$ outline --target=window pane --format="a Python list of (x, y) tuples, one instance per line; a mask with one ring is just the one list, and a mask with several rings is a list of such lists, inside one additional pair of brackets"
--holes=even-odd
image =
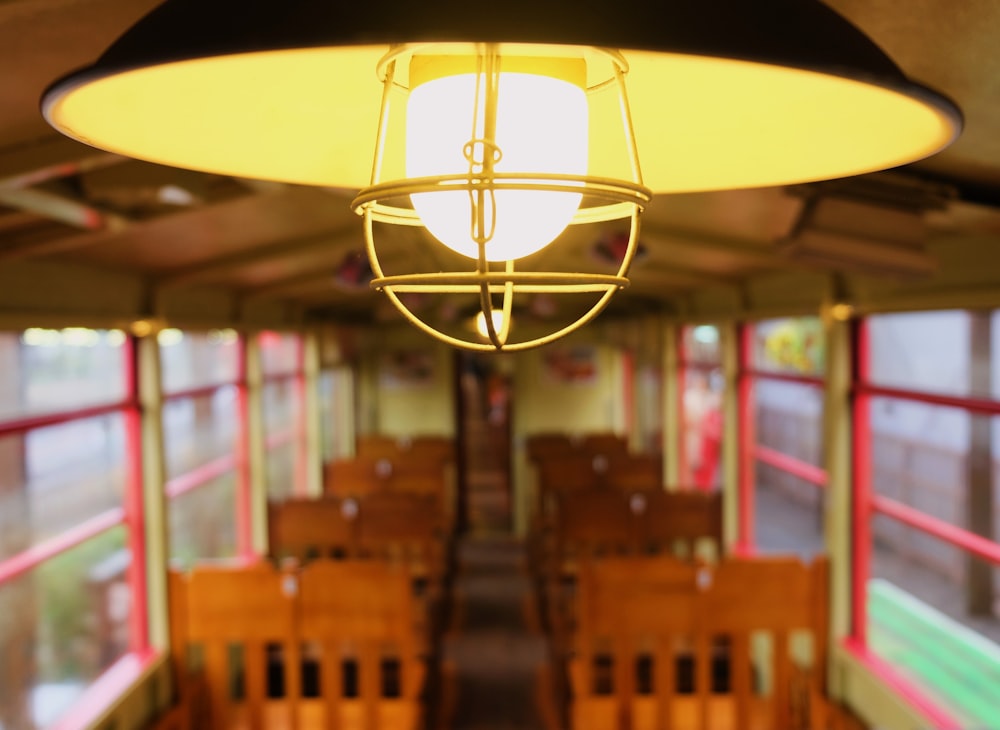
[[(962, 410), (887, 398), (872, 398), (871, 415), (872, 484), (874, 491), (959, 527), (966, 526), (966, 506), (969, 482), (968, 469), (971, 415)], [(938, 569), (951, 564), (950, 552), (935, 541), (918, 541), (906, 547), (928, 563), (929, 569)]]
[(296, 493), (297, 476), (296, 471), (297, 443), (289, 442), (268, 449), (266, 456), (267, 470), (267, 490), (269, 499), (281, 500)]
[(29, 329), (22, 333), (0, 332), (0, 421), (31, 415), (73, 410), (89, 406), (121, 402), (126, 396), (124, 370), (125, 366), (124, 349), (126, 338), (120, 330), (105, 331), (74, 328), (62, 330)]
[(711, 325), (696, 325), (694, 326), (684, 326), (682, 330), (682, 358), (685, 363), (721, 364), (721, 356), (720, 335), (718, 327)]
[(350, 421), (353, 417), (353, 395), (351, 370), (346, 367), (322, 371), (319, 380), (319, 403), (323, 462), (327, 462), (350, 455), (353, 449), (353, 432)]
[(754, 338), (752, 360), (753, 367), (758, 370), (810, 376), (819, 376), (824, 373), (825, 363), (824, 338), (821, 321), (815, 317), (802, 317), (761, 321), (753, 325)]
[(188, 566), (198, 559), (206, 559), (232, 557), (236, 554), (236, 506), (235, 502), (236, 484), (236, 473), (230, 473), (202, 485), (171, 500), (169, 511), (169, 530), (171, 559)]
[(709, 371), (688, 369), (683, 372), (684, 393), (683, 402), (682, 446), (684, 450), (681, 473), (681, 485), (710, 490), (721, 488), (721, 448), (723, 432), (722, 400), (724, 384), (721, 374), (718, 370)]
[(286, 440), (292, 438), (300, 420), (301, 401), (298, 385), (294, 380), (284, 380), (265, 384), (262, 390), (265, 434), (268, 439)]
[(194, 398), (183, 398), (166, 402), (163, 411), (166, 471), (168, 479), (172, 479), (218, 458), (233, 454), (236, 446), (238, 411), (238, 392), (236, 386), (222, 386), (211, 395)]
[(90, 683), (127, 652), (131, 603), (127, 575), (130, 557), (125, 547), (125, 528), (116, 528), (46, 562), (34, 570), (0, 586), (0, 657), (12, 671), (5, 672), (0, 687), (0, 728), (46, 728), (67, 711)]
[(301, 370), (300, 345), (301, 339), (298, 335), (265, 331), (259, 334), (259, 342), (261, 357), (262, 372), (266, 375), (287, 374)]
[(239, 375), (239, 338), (234, 330), (216, 330), (205, 333), (182, 333), (178, 330), (164, 330), (159, 336), (161, 365), (164, 392), (168, 393), (189, 390), (212, 385), (235, 382)]
[(298, 383), (290, 379), (264, 384), (263, 393), (266, 452), (269, 497), (277, 499), (302, 491), (304, 484), (299, 484), (297, 467), (301, 440), (303, 436), (300, 429), (302, 405)]
[[(756, 467), (756, 497), (757, 543), (765, 551), (794, 552), (807, 556), (823, 551), (823, 516), (825, 493), (822, 487), (805, 480), (763, 460), (758, 460)], [(777, 381), (757, 380), (754, 385), (756, 442), (761, 446), (812, 466), (823, 467), (823, 390), (817, 386)]]
[(813, 385), (777, 381), (757, 380), (754, 385), (755, 409), (755, 433), (758, 444), (782, 453), (814, 466), (823, 466), (822, 432), (823, 426), (823, 389)]
[(121, 506), (125, 476), (124, 417), (120, 413), (81, 420), (0, 438), (0, 561), (108, 510)]
[(962, 395), (970, 394), (969, 373), (971, 352), (969, 314), (963, 311), (937, 311), (873, 316), (868, 319), (868, 331), (870, 351), (870, 379), (872, 383), (889, 387)]

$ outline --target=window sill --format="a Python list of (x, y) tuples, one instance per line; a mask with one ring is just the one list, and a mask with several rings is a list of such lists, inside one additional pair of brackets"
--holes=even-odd
[(121, 658), (88, 687), (84, 694), (47, 730), (85, 730), (106, 721), (139, 684), (150, 678), (166, 659), (166, 654), (152, 650), (127, 654)]
[[(962, 730), (962, 724), (923, 693), (912, 683), (897, 672), (893, 666), (873, 653), (870, 649), (854, 639), (848, 638), (841, 643), (842, 653), (853, 663), (860, 666), (869, 676), (897, 699), (922, 717), (923, 721), (920, 726), (932, 727), (938, 730)], [(844, 667), (850, 673), (851, 666)]]

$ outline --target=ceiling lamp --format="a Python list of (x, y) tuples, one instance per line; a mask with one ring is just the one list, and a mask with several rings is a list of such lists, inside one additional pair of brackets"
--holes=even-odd
[[(103, 149), (164, 164), (242, 177), (358, 190), (352, 207), (363, 217), (374, 287), (383, 291), (411, 322), (455, 346), (485, 350), (518, 350), (549, 342), (591, 321), (627, 281), (643, 207), (655, 192), (687, 192), (776, 185), (855, 175), (912, 162), (941, 150), (959, 134), (962, 115), (948, 99), (910, 81), (869, 38), (831, 9), (813, 0), (635, 0), (625, 9), (605, 0), (510, 0), (486, 6), (453, 0), (387, 0), (376, 7), (326, 0), (167, 0), (126, 33), (93, 65), (56, 82), (44, 95), (43, 112), (50, 123), (69, 136)], [(616, 273), (607, 275), (519, 270), (519, 263), (556, 239), (567, 225), (627, 220), (631, 231)], [(468, 263), (467, 270), (388, 276), (380, 263), (376, 228), (386, 224), (422, 227)], [(509, 341), (509, 326), (494, 327), (494, 310), (509, 313), (515, 295), (584, 292), (597, 299), (578, 320), (548, 335), (523, 341)], [(475, 296), (486, 326), (487, 343), (446, 334), (417, 316), (403, 302), (409, 292)]]

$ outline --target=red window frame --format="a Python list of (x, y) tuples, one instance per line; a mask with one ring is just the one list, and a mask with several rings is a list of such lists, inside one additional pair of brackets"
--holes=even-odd
[(155, 659), (149, 641), (146, 558), (146, 527), (144, 503), (141, 428), (141, 408), (138, 395), (138, 348), (135, 336), (127, 336), (123, 345), (125, 396), (123, 400), (84, 408), (0, 421), (0, 437), (26, 434), (30, 431), (110, 414), (123, 414), (125, 434), (125, 480), (122, 506), (109, 510), (0, 562), (0, 585), (7, 583), (57, 557), (119, 526), (124, 527), (131, 558), (128, 574), (131, 603), (129, 623), (129, 651), (96, 679), (56, 724), (61, 728), (78, 728), (97, 708), (106, 706), (110, 698), (116, 697), (135, 676)]
[(169, 479), (163, 487), (168, 510), (170, 501), (204, 486), (224, 475), (235, 472), (237, 476), (235, 516), (236, 526), (237, 553), (240, 558), (249, 559), (256, 557), (252, 534), (252, 484), (250, 471), (248, 418), (249, 408), (247, 381), (247, 343), (245, 335), (238, 335), (237, 373), (235, 380), (223, 381), (210, 385), (164, 393), (162, 397), (163, 403), (211, 396), (222, 388), (235, 387), (237, 394), (237, 416), (235, 446), (232, 453), (216, 458), (189, 471)]
[(756, 551), (756, 539), (754, 526), (756, 481), (755, 477), (757, 461), (785, 472), (819, 488), (825, 488), (828, 483), (828, 474), (825, 469), (757, 443), (754, 422), (754, 398), (755, 384), (759, 381), (785, 382), (811, 386), (821, 390), (825, 388), (825, 377), (762, 370), (754, 368), (754, 322), (744, 322), (738, 326), (738, 369), (737, 380), (739, 451), (739, 464), (737, 538), (733, 549), (737, 554), (750, 555)]
[(881, 514), (990, 562), (1000, 567), (1000, 543), (989, 540), (890, 498), (875, 493), (873, 487), (873, 461), (871, 445), (871, 398), (883, 397), (961, 409), (974, 414), (1000, 416), (1000, 401), (981, 398), (943, 395), (921, 390), (886, 387), (871, 383), (871, 347), (868, 321), (863, 319), (853, 322), (851, 337), (853, 357), (852, 388), (853, 450), (852, 461), (853, 490), (852, 495), (851, 587), (851, 633), (844, 645), (941, 730), (960, 730), (962, 724), (926, 696), (907, 679), (900, 676), (894, 667), (874, 655), (869, 649), (867, 631), (867, 602), (872, 550), (871, 519), (876, 514)]

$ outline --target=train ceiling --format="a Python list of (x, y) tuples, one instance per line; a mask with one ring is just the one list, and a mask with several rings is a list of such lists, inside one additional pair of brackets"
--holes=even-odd
[[(365, 288), (361, 228), (343, 192), (222, 177), (165, 168), (120, 158), (64, 139), (43, 122), (37, 106), (42, 90), (54, 79), (93, 60), (119, 34), (156, 4), (155, 0), (0, 0), (0, 307), (39, 312), (46, 307), (22, 295), (12, 304), (3, 298), (3, 284), (71, 263), (80, 271), (105, 271), (134, 280), (135, 313), (157, 314), (160, 299), (205, 290), (226, 292), (233, 301), (279, 307), (293, 320), (372, 321), (391, 316), (382, 299)], [(951, 96), (965, 113), (966, 129), (956, 144), (936, 157), (888, 173), (798, 187), (656, 197), (644, 216), (641, 259), (633, 266), (631, 289), (615, 298), (611, 316), (656, 310), (696, 312), (707, 291), (744, 303), (764, 282), (790, 275), (866, 275), (878, 287), (936, 287), (963, 284), (949, 251), (992, 251), (1000, 240), (1000, 138), (1000, 3), (990, 0), (831, 0), (827, 3), (857, 24), (887, 51), (910, 77)], [(537, 255), (546, 266), (598, 270), (615, 250), (620, 230), (575, 230), (560, 247)], [(392, 241), (388, 259), (414, 256), (414, 230)], [(983, 269), (1000, 258), (986, 259), (969, 281), (984, 283)], [(547, 317), (549, 304), (539, 301), (532, 314)], [(1000, 283), (1000, 271), (990, 271), (984, 281)], [(424, 252), (430, 269), (443, 262)]]

